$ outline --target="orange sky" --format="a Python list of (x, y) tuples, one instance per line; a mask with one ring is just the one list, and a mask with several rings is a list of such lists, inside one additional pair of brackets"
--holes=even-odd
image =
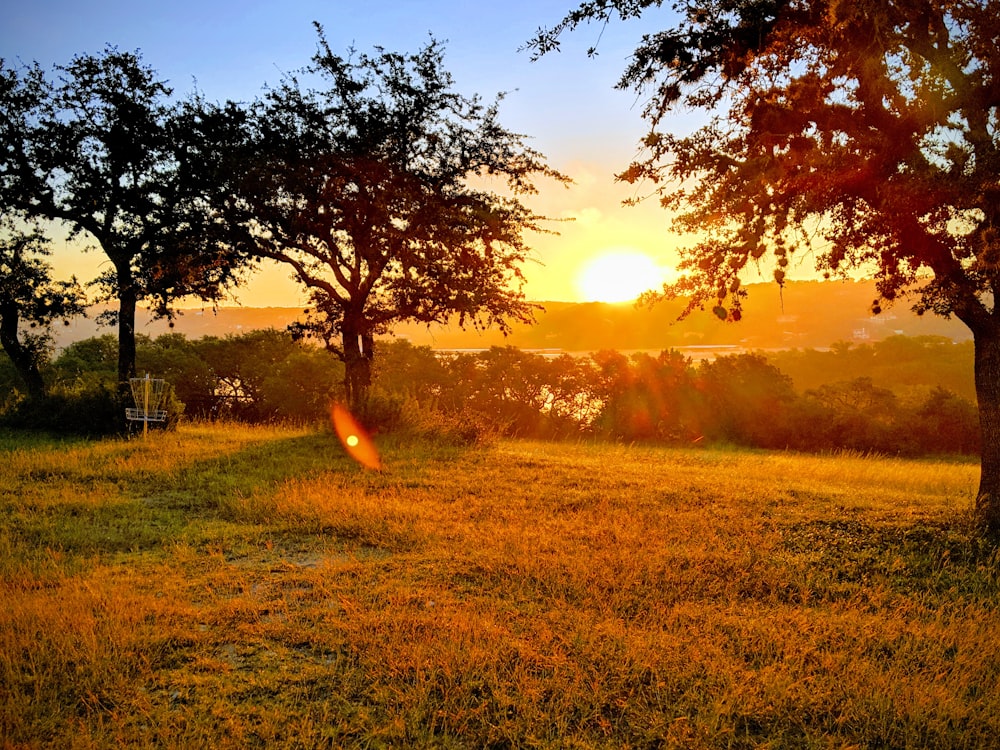
[[(446, 42), (445, 63), (460, 91), (490, 99), (501, 90), (507, 93), (500, 109), (502, 123), (529, 138), (528, 143), (547, 156), (551, 165), (575, 180), (569, 188), (540, 182), (540, 194), (527, 199), (535, 213), (574, 221), (553, 223), (559, 236), (536, 235), (529, 238), (536, 261), (523, 268), (528, 281), (525, 291), (530, 299), (576, 301), (587, 298), (577, 283), (595, 257), (611, 252), (646, 254), (666, 275), (677, 262), (675, 250), (681, 240), (669, 232), (668, 216), (652, 201), (638, 207), (622, 207), (621, 201), (635, 194), (632, 186), (615, 184), (613, 175), (627, 166), (646, 127), (641, 117), (643, 101), (633, 93), (614, 91), (614, 85), (642, 33), (662, 27), (655, 15), (640, 22), (582, 29), (567, 40), (564, 51), (534, 62), (519, 48), (542, 26), (554, 24), (577, 3), (572, 0), (511, 0), (503, 4), (472, 4), (459, 0), (340, 0), (333, 4), (320, 0), (292, 0), (279, 4), (251, 4), (227, 0), (208, 4), (186, 0), (153, 6), (113, 0), (91, 6), (68, 0), (38, 0), (0, 10), (0, 56), (51, 65), (66, 62), (77, 52), (100, 52), (108, 42), (126, 50), (140, 49), (144, 60), (184, 96), (196, 88), (210, 99), (252, 99), (284, 73), (308, 62), (316, 43), (312, 20), (320, 21), (334, 50), (368, 49), (377, 44), (396, 51), (412, 51), (426, 43), (429, 33)], [(301, 306), (304, 296), (283, 268), (264, 270), (237, 294), (239, 303), (248, 306)], [(54, 257), (60, 274), (92, 279), (106, 261), (99, 251), (81, 255), (76, 248), (60, 252)], [(621, 282), (608, 279), (609, 293), (621, 294)], [(641, 279), (638, 287), (657, 286), (662, 278)], [(586, 49), (597, 42), (598, 57), (587, 58)], [(691, 123), (676, 119), (678, 130), (690, 129)], [(591, 280), (590, 295), (599, 294)]]

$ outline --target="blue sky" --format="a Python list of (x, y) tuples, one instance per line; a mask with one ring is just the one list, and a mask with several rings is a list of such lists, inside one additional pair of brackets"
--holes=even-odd
[[(534, 240), (537, 262), (526, 268), (529, 296), (536, 299), (580, 299), (576, 280), (590, 260), (609, 252), (635, 252), (650, 256), (659, 268), (673, 266), (678, 240), (668, 234), (667, 216), (653, 204), (624, 209), (620, 201), (632, 194), (631, 187), (614, 184), (613, 173), (626, 167), (645, 128), (641, 118), (642, 100), (633, 93), (616, 91), (613, 87), (643, 31), (665, 26), (662, 14), (637, 22), (585, 27), (566, 39), (563, 51), (534, 62), (520, 48), (540, 26), (552, 25), (576, 4), (571, 0), (510, 0), (500, 3), (480, 3), (467, 0), (357, 0), (215, 1), (37, 0), (5, 4), (0, 12), (0, 58), (50, 65), (67, 62), (77, 53), (99, 53), (108, 43), (124, 50), (137, 51), (181, 97), (198, 88), (210, 99), (253, 100), (266, 84), (307, 63), (317, 46), (312, 21), (320, 22), (334, 51), (369, 50), (376, 44), (398, 52), (416, 51), (432, 36), (446, 42), (446, 63), (460, 91), (490, 99), (500, 91), (508, 92), (500, 111), (505, 126), (530, 136), (532, 145), (577, 182), (570, 190), (546, 184), (531, 206), (542, 214), (576, 221), (558, 225), (559, 237), (541, 236)], [(295, 288), (273, 271), (259, 278), (241, 297), (243, 304), (297, 305)], [(59, 261), (72, 272), (88, 276), (78, 253), (66, 253)], [(586, 49), (599, 41), (599, 57), (587, 58)], [(91, 264), (101, 260), (90, 253)]]

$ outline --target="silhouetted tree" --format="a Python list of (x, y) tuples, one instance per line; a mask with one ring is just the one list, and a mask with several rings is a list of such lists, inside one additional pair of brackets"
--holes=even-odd
[(57, 80), (49, 82), (37, 64), (19, 73), (0, 62), (0, 185), (0, 209), (20, 211), (29, 217), (58, 221), (69, 227), (71, 237), (84, 236), (97, 244), (112, 265), (97, 281), (105, 299), (118, 301), (118, 376), (120, 390), (127, 390), (127, 379), (135, 374), (135, 315), (138, 301), (149, 300), (159, 314), (169, 315), (172, 300), (194, 294), (205, 300), (217, 300), (244, 258), (232, 238), (230, 224), (219, 215), (212, 141), (219, 134), (204, 124), (216, 122), (197, 115), (197, 106), (180, 107), (169, 100), (171, 91), (136, 55), (108, 47), (99, 55), (78, 55), (67, 66), (57, 66)]
[[(971, 329), (975, 343), (975, 377), (982, 435), (982, 474), (974, 511), (986, 534), (1000, 537), (1000, 187), (1000, 96), (996, 95), (1000, 71), (1000, 0), (862, 0), (848, 3), (819, 0), (589, 0), (552, 29), (540, 31), (533, 44), (539, 54), (557, 47), (559, 34), (586, 22), (641, 15), (650, 8), (670, 6), (669, 28), (643, 37), (619, 85), (652, 92), (645, 113), (652, 126), (644, 140), (645, 154), (619, 176), (626, 181), (652, 180), (666, 207), (679, 211), (677, 227), (699, 232), (704, 239), (687, 250), (681, 266), (689, 275), (665, 291), (665, 296), (690, 295), (689, 310), (709, 304), (721, 319), (740, 319), (743, 269), (767, 263), (780, 284), (794, 253), (812, 253), (818, 269), (834, 275), (859, 266), (874, 270), (879, 296), (872, 310), (907, 294), (916, 298), (916, 310), (957, 317)], [(709, 123), (689, 135), (666, 133), (676, 108), (689, 107), (710, 113)]]
[(915, 435), (905, 434), (901, 424), (905, 422), (904, 410), (891, 390), (875, 385), (871, 378), (862, 377), (847, 381), (832, 382), (805, 393), (806, 398), (819, 404), (825, 410), (813, 428), (822, 435), (823, 447), (887, 453), (911, 453), (916, 451)]
[[(66, 323), (70, 318), (84, 313), (84, 293), (75, 280), (57, 281), (51, 278), (51, 267), (44, 259), (50, 252), (44, 237), (38, 232), (15, 231), (11, 226), (9, 232), (0, 227), (0, 343), (12, 362), (30, 396), (39, 397), (45, 395), (45, 383), (40, 368), (51, 347), (51, 336), (47, 328), (55, 321), (61, 319)], [(22, 332), (19, 328), (24, 323), (35, 332)]]
[(917, 412), (921, 446), (926, 451), (942, 453), (954, 452), (972, 454), (979, 450), (979, 436), (976, 430), (976, 411), (974, 405), (944, 388), (936, 387), (928, 396)]
[(781, 448), (787, 445), (789, 407), (796, 398), (791, 379), (758, 354), (743, 354), (722, 357), (701, 363), (696, 378), (697, 386), (704, 396), (707, 410), (703, 419), (703, 426), (706, 436), (759, 447)]
[[(434, 40), (416, 54), (406, 56), (377, 49), (374, 54), (334, 55), (319, 27), (319, 50), (304, 75), (319, 83), (312, 89), (293, 76), (269, 94), (256, 113), (260, 170), (248, 181), (245, 196), (258, 227), (258, 253), (288, 264), (311, 295), (311, 316), (298, 332), (315, 336), (345, 362), (345, 389), (350, 402), (362, 401), (370, 382), (374, 338), (404, 319), (431, 323), (456, 317), (460, 325), (507, 327), (510, 321), (528, 321), (533, 310), (521, 291), (521, 265), (528, 253), (523, 234), (539, 228), (539, 219), (518, 198), (533, 191), (533, 177), (565, 178), (545, 165), (542, 156), (524, 145), (523, 137), (503, 128), (498, 121), (498, 101), (490, 105), (454, 92), (452, 77), (444, 70), (442, 46)], [(489, 190), (496, 183), (504, 193)]]

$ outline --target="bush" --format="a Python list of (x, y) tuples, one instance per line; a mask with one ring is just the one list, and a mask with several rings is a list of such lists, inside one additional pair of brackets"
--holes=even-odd
[(433, 407), (422, 405), (413, 399), (403, 403), (398, 429), (400, 433), (455, 446), (483, 446), (493, 444), (505, 432), (506, 426), (492, 421), (483, 414), (473, 411), (445, 412)]
[(367, 397), (363, 403), (352, 408), (353, 416), (372, 434), (391, 432), (397, 429), (401, 425), (403, 408), (405, 400), (403, 396), (396, 394), (390, 394), (380, 391), (372, 391)]
[(16, 403), (12, 409), (3, 416), (2, 421), (5, 426), (21, 429), (33, 429), (62, 434), (70, 434), (94, 437), (120, 434), (125, 411), (114, 389), (106, 384), (92, 382), (84, 384), (60, 385), (53, 387), (46, 396), (38, 398), (28, 398)]

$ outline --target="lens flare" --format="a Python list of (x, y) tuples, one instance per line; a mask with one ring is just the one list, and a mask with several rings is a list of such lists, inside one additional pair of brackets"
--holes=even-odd
[(345, 406), (335, 402), (331, 408), (331, 417), (335, 432), (349, 455), (364, 467), (374, 470), (382, 470), (381, 459), (373, 441)]

